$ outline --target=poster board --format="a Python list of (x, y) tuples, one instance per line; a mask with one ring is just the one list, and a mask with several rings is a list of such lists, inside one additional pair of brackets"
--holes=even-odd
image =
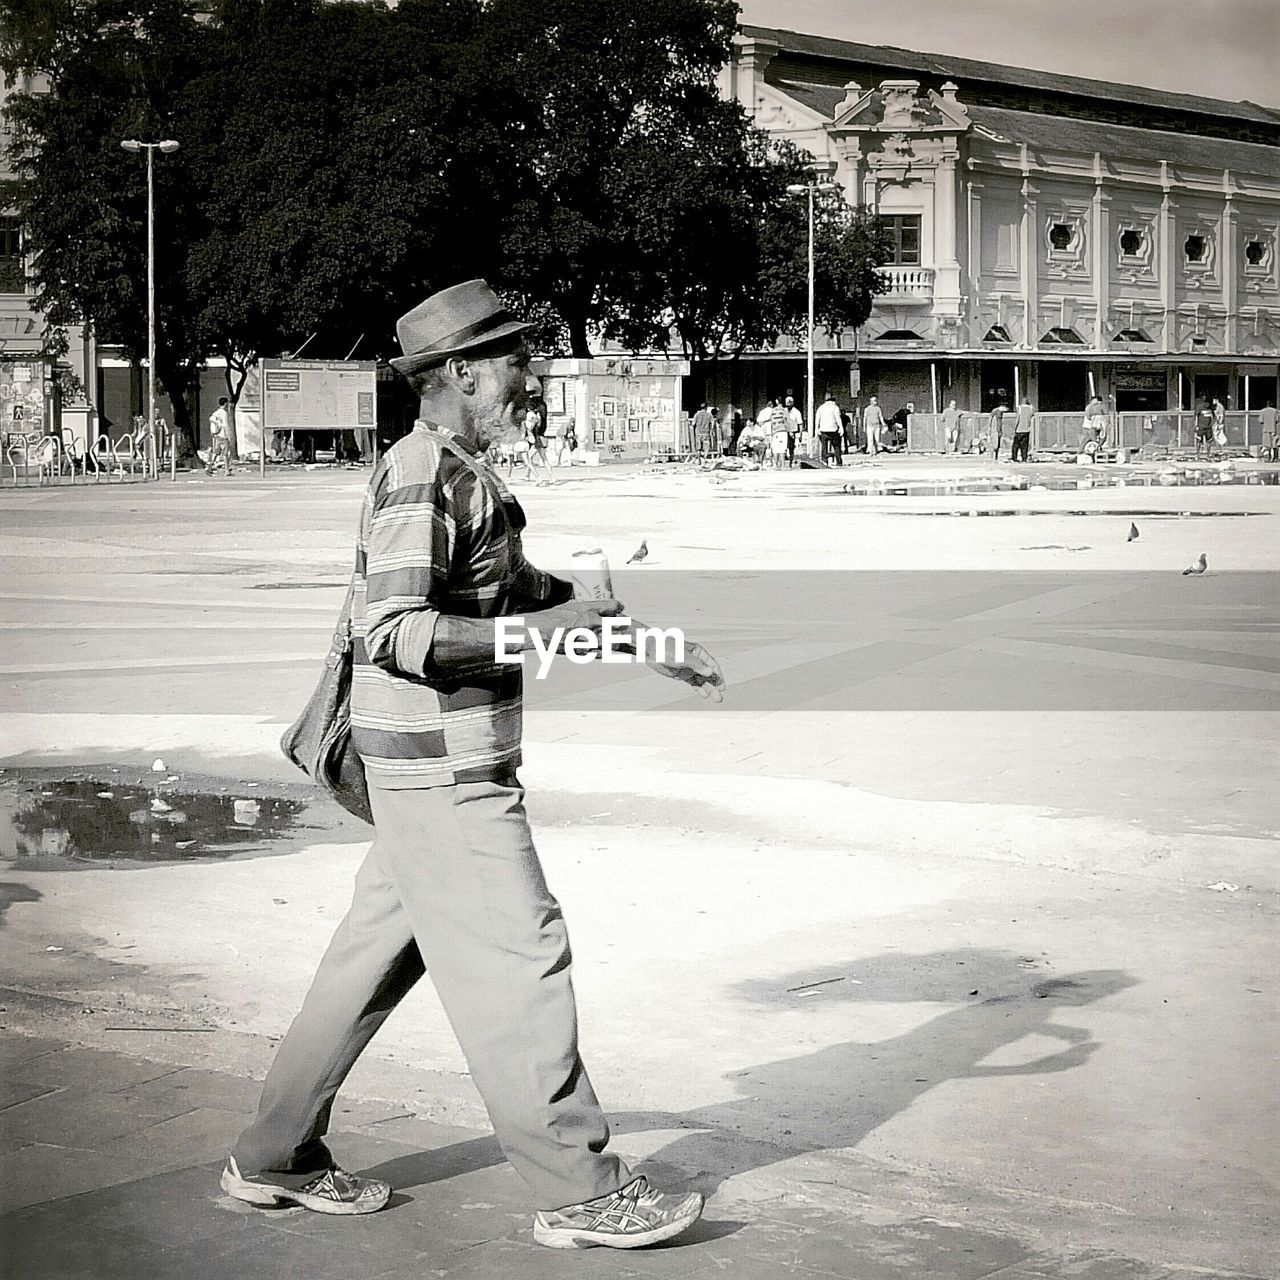
[(260, 362), (261, 380), (260, 394), (263, 430), (351, 430), (376, 426), (376, 363), (371, 361), (322, 361), (264, 359)]
[(364, 430), (376, 432), (376, 362), (279, 359), (260, 360), (260, 470), (264, 472), (269, 432), (302, 430), (334, 432)]
[(688, 362), (638, 357), (600, 357), (590, 360), (552, 360), (535, 362), (535, 370), (542, 377), (544, 398), (548, 407), (548, 435), (560, 435), (571, 422), (583, 452), (598, 455), (600, 462), (642, 461), (647, 458), (678, 452), (680, 445), (681, 380), (689, 371)]
[(0, 360), (0, 431), (5, 436), (45, 432), (45, 366), (42, 360)]

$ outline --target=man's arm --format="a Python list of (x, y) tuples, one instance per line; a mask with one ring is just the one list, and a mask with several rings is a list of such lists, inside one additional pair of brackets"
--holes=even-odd
[[(373, 510), (368, 520), (365, 557), (366, 593), (366, 650), (372, 662), (390, 672), (419, 678), (433, 675), (457, 678), (493, 675), (508, 669), (496, 663), (498, 619), (465, 617), (441, 612), (438, 607), (456, 548), (457, 521), (446, 517), (441, 505), (445, 496), (439, 484), (406, 485), (368, 498)], [(524, 615), (527, 629), (537, 630), (548, 646), (557, 628), (585, 627), (599, 633), (603, 617), (622, 611), (617, 601), (572, 601), (572, 587), (522, 561), (518, 574), (521, 595), (536, 607)], [(533, 640), (526, 629), (521, 651), (533, 648)]]

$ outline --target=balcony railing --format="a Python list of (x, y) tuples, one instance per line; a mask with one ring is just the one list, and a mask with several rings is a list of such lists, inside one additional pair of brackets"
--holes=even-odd
[(935, 273), (933, 268), (914, 265), (890, 265), (876, 268), (877, 273), (888, 282), (887, 292), (878, 296), (880, 300), (897, 303), (910, 302), (932, 303)]

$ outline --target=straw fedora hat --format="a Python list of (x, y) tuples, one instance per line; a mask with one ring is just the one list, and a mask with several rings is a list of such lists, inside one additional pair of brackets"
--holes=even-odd
[(460, 353), (519, 333), (529, 328), (529, 324), (515, 319), (484, 280), (473, 279), (436, 292), (397, 321), (397, 336), (404, 355), (390, 359), (389, 363), (400, 373), (408, 375)]

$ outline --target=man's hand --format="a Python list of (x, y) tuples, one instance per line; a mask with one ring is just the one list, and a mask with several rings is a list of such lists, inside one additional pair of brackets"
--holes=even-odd
[(723, 673), (717, 660), (697, 642), (685, 640), (684, 649), (684, 662), (675, 664), (667, 664), (651, 660), (646, 664), (662, 675), (689, 684), (701, 696), (717, 703), (722, 702), (725, 683)]
[[(602, 628), (604, 617), (620, 615), (625, 607), (619, 601), (612, 599), (597, 600), (572, 599), (563, 603), (525, 616), (527, 632), (537, 631), (548, 648), (552, 645), (557, 627), (562, 629), (559, 640), (575, 629), (584, 628), (599, 636)], [(526, 637), (525, 652), (533, 648), (532, 640)]]
[[(682, 662), (672, 663), (659, 662), (656, 658), (645, 659), (646, 665), (663, 676), (689, 684), (703, 697), (718, 703), (723, 702), (723, 694), (726, 684), (722, 670), (716, 659), (698, 643), (687, 639), (683, 642), (684, 657)], [(653, 630), (637, 620), (632, 619), (633, 634), (618, 646), (621, 650), (633, 653), (637, 652), (634, 633), (639, 630)]]

